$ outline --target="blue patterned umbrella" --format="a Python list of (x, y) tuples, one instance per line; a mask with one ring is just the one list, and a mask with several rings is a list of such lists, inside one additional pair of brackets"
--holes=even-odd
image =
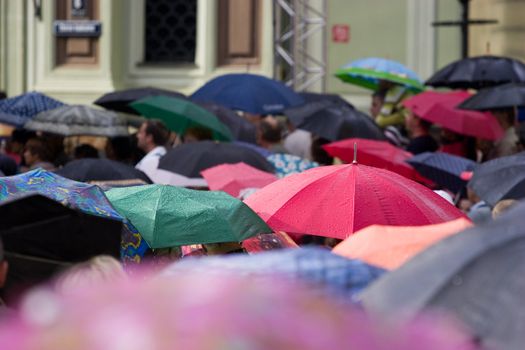
[(0, 123), (8, 124), (17, 127), (21, 127), (30, 119), (37, 114), (41, 112), (57, 108), (65, 104), (61, 102), (38, 92), (29, 92), (8, 99), (0, 100)]
[(0, 203), (22, 194), (28, 192), (41, 194), (57, 201), (68, 207), (82, 211), (84, 213), (113, 219), (124, 222), (126, 225), (123, 233), (121, 251), (121, 257), (126, 260), (140, 261), (147, 246), (145, 242), (141, 239), (136, 230), (129, 222), (115, 210), (101, 189), (97, 186), (71, 180), (41, 169), (38, 169), (18, 175), (0, 178)]
[(287, 249), (264, 252), (252, 255), (229, 255), (213, 257), (204, 257), (197, 259), (186, 259), (169, 266), (163, 273), (167, 275), (176, 275), (184, 272), (209, 273), (215, 271), (232, 271), (240, 274), (254, 276), (267, 276), (271, 275), (284, 276), (291, 279), (309, 282), (316, 291), (320, 292), (327, 291), (352, 299), (373, 281), (384, 273), (383, 269), (369, 265), (358, 260), (352, 260), (333, 254), (328, 250), (319, 248), (301, 248), (299, 249)]
[(463, 189), (468, 182), (460, 178), (461, 173), (470, 169), (473, 169), (476, 163), (469, 159), (440, 152), (424, 152), (408, 159), (407, 162), (413, 166), (421, 175), (450, 190), (456, 193)]
[(300, 173), (306, 170), (320, 166), (317, 162), (310, 161), (294, 155), (286, 154), (273, 154), (266, 157), (267, 160), (273, 165), (275, 169), (275, 173), (281, 178), (293, 174)]

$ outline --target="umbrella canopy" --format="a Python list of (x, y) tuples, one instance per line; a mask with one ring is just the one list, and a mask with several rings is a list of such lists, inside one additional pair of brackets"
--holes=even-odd
[(111, 137), (120, 136), (128, 136), (128, 131), (126, 121), (117, 114), (113, 112), (91, 108), (91, 107), (80, 105), (74, 105), (70, 106), (63, 106), (52, 110), (41, 112), (25, 124), (24, 128), (30, 130), (48, 132), (65, 136), (86, 135)]
[(373, 225), (360, 230), (337, 245), (331, 252), (352, 259), (358, 259), (371, 264), (387, 269), (392, 270), (397, 268), (421, 251), (442, 239), (472, 226), (471, 222), (465, 218), (460, 218), (455, 220), (439, 224), (419, 226), (393, 226)]
[(338, 70), (335, 75), (340, 79), (345, 82), (369, 89), (374, 90), (378, 90), (380, 80), (385, 80), (399, 84), (416, 91), (422, 91), (424, 88), (420, 79), (417, 74), (400, 63), (396, 61), (374, 57), (370, 57), (357, 60), (350, 62)]
[(323, 138), (330, 140), (338, 140), (352, 137), (356, 137), (381, 140), (386, 139), (382, 131), (372, 118), (361, 112), (349, 105), (327, 99), (307, 103), (300, 106), (287, 109), (283, 112), (295, 127), (309, 131)]
[(188, 99), (184, 94), (178, 92), (162, 89), (151, 87), (145, 87), (141, 88), (127, 89), (104, 94), (93, 103), (107, 109), (130, 114), (137, 114), (136, 110), (129, 106), (129, 104), (136, 101), (147, 97), (158, 96), (166, 96), (181, 99)]
[(417, 226), (445, 222), (464, 216), (458, 209), (426, 187), (386, 170), (358, 164), (319, 167), (281, 179), (258, 191), (246, 199), (245, 203), (261, 216), (274, 230), (292, 233), (302, 233), (343, 239), (362, 228), (375, 224), (399, 226)]
[(487, 110), (501, 109), (517, 107), (525, 107), (525, 83), (510, 83), (503, 85), (485, 88), (480, 90), (475, 94), (458, 105), (458, 108), (470, 110), (478, 110), (482, 111)]
[(432, 246), (396, 270), (384, 276), (362, 294), (362, 299), (365, 307), (369, 312), (386, 317), (394, 317), (397, 323), (404, 317), (412, 317), (422, 310), (430, 308), (447, 312), (464, 323), (472, 332), (472, 338), (477, 340), (480, 346), (485, 349), (521, 349), (525, 341), (525, 313), (523, 312), (522, 301), (525, 294), (525, 283), (522, 277), (525, 273), (525, 233), (523, 222), (525, 207), (520, 205), (489, 224), (473, 228), (452, 236)]
[(298, 249), (288, 249), (264, 252), (253, 255), (236, 255), (212, 257), (206, 257), (199, 259), (182, 260), (166, 268), (162, 274), (175, 276), (184, 271), (207, 273), (214, 271), (233, 272), (237, 274), (259, 276), (283, 276), (293, 280), (302, 280), (311, 283), (311, 289), (317, 291), (326, 290), (334, 292), (338, 295), (352, 298), (366, 287), (370, 283), (383, 274), (384, 270), (364, 263), (357, 260), (350, 260), (331, 253), (327, 249), (315, 248), (302, 248)]
[(158, 168), (166, 170), (178, 174), (192, 178), (200, 177), (200, 172), (211, 167), (225, 163), (232, 164), (243, 162), (260, 170), (269, 172), (273, 172), (274, 168), (269, 164), (267, 160), (256, 152), (246, 147), (238, 146), (233, 144), (207, 141), (203, 141), (193, 143), (183, 144), (168, 150), (167, 154), (160, 159)]
[(255, 114), (279, 114), (286, 108), (298, 105), (304, 103), (304, 99), (287, 86), (280, 82), (263, 76), (251, 74), (226, 74), (211, 80), (192, 94), (191, 99), (195, 101), (204, 102), (212, 102), (225, 106), (234, 110), (238, 110)]
[(314, 162), (294, 155), (286, 154), (273, 154), (266, 157), (266, 158), (273, 166), (278, 177), (281, 178), (293, 174), (300, 173), (306, 170), (314, 168), (319, 166), (318, 162)]
[(473, 169), (476, 164), (475, 162), (469, 159), (440, 152), (425, 152), (414, 156), (405, 161), (411, 165), (423, 176), (431, 180), (437, 184), (456, 193), (460, 191), (466, 186), (467, 182), (461, 178), (462, 172)]
[(240, 116), (234, 111), (221, 105), (213, 103), (198, 103), (200, 106), (216, 116), (218, 120), (228, 127), (232, 134), (235, 140), (252, 143), (252, 144), (256, 144), (256, 126), (247, 120)]
[(273, 174), (265, 172), (241, 162), (233, 164), (223, 164), (212, 167), (200, 172), (206, 181), (210, 190), (219, 191), (223, 191), (234, 197), (238, 197), (241, 190), (248, 188), (261, 188), (277, 180), (277, 177)]
[(352, 163), (354, 159), (354, 144), (357, 148), (357, 161), (361, 164), (389, 170), (413, 180), (421, 180), (421, 178), (413, 167), (405, 161), (413, 156), (412, 154), (392, 145), (385, 141), (368, 140), (356, 138), (352, 138), (327, 144), (322, 146), (325, 151), (332, 156), (338, 158), (347, 163)]
[(115, 188), (106, 192), (107, 197), (122, 215), (128, 218), (141, 234), (151, 248), (166, 248), (184, 245), (229, 242), (239, 242), (258, 233), (272, 232), (270, 228), (245, 204), (223, 192), (218, 192), (191, 190), (173, 186), (157, 185), (146, 185), (124, 188)]
[(341, 105), (345, 105), (353, 108), (354, 106), (346, 100), (339, 95), (337, 94), (318, 93), (310, 92), (302, 92), (298, 94), (305, 100), (305, 104), (311, 103), (312, 102), (325, 101), (329, 101), (335, 104)]
[(61, 102), (38, 92), (29, 92), (8, 99), (0, 100), (0, 123), (8, 124), (17, 127), (21, 127), (31, 118), (41, 112), (57, 108), (65, 105)]
[(62, 168), (56, 171), (55, 173), (66, 178), (82, 182), (105, 181), (139, 180), (144, 184), (150, 184), (151, 182), (147, 175), (141, 171), (123, 163), (107, 159), (93, 159), (88, 158), (84, 159), (74, 160), (68, 163)]
[(493, 208), (501, 199), (520, 199), (525, 198), (525, 151), (515, 155), (497, 158), (478, 165), (474, 169), (473, 175), (467, 185), (483, 200)]
[(24, 289), (46, 280), (72, 263), (80, 262), (101, 254), (119, 257), (120, 241), (122, 222), (108, 218), (86, 214), (80, 211), (69, 208), (54, 200), (36, 193), (22, 193), (0, 202), (0, 214), (2, 218), (0, 225), (0, 236), (4, 245), (6, 259), (9, 264), (9, 271), (4, 292), (8, 297), (19, 295)]
[(161, 96), (154, 96), (145, 98), (131, 103), (131, 107), (135, 109), (147, 118), (156, 119), (160, 119), (165, 122), (168, 128), (180, 134), (184, 134), (188, 128), (195, 127), (200, 127), (212, 130), (214, 139), (228, 141), (233, 140), (233, 136), (228, 128), (217, 119), (217, 117), (201, 107), (189, 101), (171, 97)]
[(518, 83), (525, 82), (525, 64), (517, 60), (508, 57), (488, 56), (483, 56), (471, 57), (455, 61), (441, 69), (426, 81), (424, 84), (435, 87), (446, 87), (454, 89), (480, 89), (486, 87), (494, 86), (512, 82)]
[(499, 140), (503, 135), (503, 130), (496, 119), (492, 114), (458, 109), (457, 106), (471, 95), (467, 92), (462, 91), (445, 93), (431, 91), (427, 91), (407, 99), (402, 103), (405, 107), (411, 110), (414, 114), (423, 119), (440, 125), (445, 128), (460, 134), (470, 136), (477, 137), (489, 140)]

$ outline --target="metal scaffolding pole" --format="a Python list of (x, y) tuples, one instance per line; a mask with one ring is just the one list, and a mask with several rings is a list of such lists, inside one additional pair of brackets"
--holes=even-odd
[(326, 29), (327, 21), (326, 17), (327, 9), (326, 0), (274, 0), (274, 78), (281, 80), (287, 85), (298, 91), (316, 90), (324, 93), (326, 84), (325, 79), (326, 74), (327, 50)]

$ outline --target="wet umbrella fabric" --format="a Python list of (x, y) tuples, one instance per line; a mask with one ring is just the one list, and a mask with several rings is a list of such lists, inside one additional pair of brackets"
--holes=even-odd
[(522, 307), (522, 300), (525, 293), (525, 282), (522, 277), (525, 273), (525, 232), (523, 222), (525, 207), (521, 204), (487, 225), (480, 226), (464, 231), (445, 239), (421, 253), (395, 271), (390, 273), (362, 293), (363, 304), (368, 311), (374, 314), (386, 317), (391, 316), (398, 322), (403, 318), (411, 318), (424, 309), (433, 309), (445, 311), (461, 321), (472, 330), (472, 338), (477, 340), (481, 348), (494, 349), (521, 349), (525, 341), (525, 314)]
[(211, 167), (225, 163), (230, 164), (243, 162), (260, 170), (273, 173), (274, 169), (267, 160), (256, 152), (246, 147), (238, 146), (233, 144), (208, 141), (202, 141), (193, 143), (183, 144), (171, 149), (160, 159), (158, 168), (165, 170), (191, 178), (195, 178), (200, 177), (200, 172)]
[(62, 168), (56, 171), (55, 173), (69, 179), (82, 182), (105, 181), (136, 180), (140, 180), (144, 184), (151, 184), (151, 180), (141, 171), (123, 163), (107, 159), (92, 159), (86, 158), (72, 161), (68, 163)]
[(445, 128), (460, 134), (469, 136), (482, 138), (488, 140), (499, 140), (503, 135), (503, 130), (493, 114), (474, 111), (461, 110), (456, 107), (471, 95), (467, 92), (463, 91), (457, 91), (446, 93), (431, 91), (427, 91), (407, 99), (402, 104), (419, 117), (430, 122), (438, 124)]
[(323, 138), (334, 141), (346, 138), (355, 137), (381, 140), (385, 140), (385, 136), (379, 127), (372, 118), (350, 106), (339, 102), (335, 102), (327, 100), (309, 102), (303, 105), (285, 110), (285, 114), (296, 128), (306, 130)]
[(354, 159), (354, 144), (357, 148), (357, 153), (356, 157), (358, 163), (388, 170), (396, 173), (413, 180), (422, 180), (413, 167), (405, 161), (414, 155), (409, 152), (403, 150), (403, 149), (396, 147), (385, 141), (379, 141), (356, 138), (352, 138), (331, 143), (322, 146), (325, 151), (330, 155), (338, 158), (347, 163), (352, 163)]
[(471, 57), (455, 61), (446, 66), (438, 71), (424, 83), (427, 85), (437, 87), (446, 87), (454, 89), (479, 89), (492, 86), (500, 85), (512, 82), (516, 83), (525, 82), (525, 65), (520, 61), (506, 57), (490, 56), (485, 56)]
[(148, 243), (151, 248), (165, 248), (185, 245), (227, 242), (239, 242), (259, 233), (272, 232), (270, 228), (248, 207), (242, 202), (223, 192), (192, 190), (173, 186), (155, 185), (145, 185), (132, 187), (112, 189), (106, 192), (107, 197), (122, 215), (128, 218)]
[(8, 99), (0, 100), (0, 123), (8, 124), (17, 127), (21, 127), (30, 119), (41, 112), (53, 109), (63, 106), (65, 104), (61, 102), (43, 94), (36, 92), (29, 92)]
[(287, 86), (280, 82), (263, 76), (251, 74), (226, 74), (213, 79), (200, 88), (192, 94), (191, 99), (198, 102), (213, 102), (227, 107), (234, 110), (238, 110), (251, 113), (264, 115), (269, 114), (280, 114), (284, 109), (304, 103), (304, 99)]
[(354, 106), (346, 100), (339, 95), (337, 94), (318, 93), (310, 92), (301, 92), (300, 95), (305, 100), (305, 104), (312, 103), (310, 102), (328, 101), (334, 104), (343, 105), (345, 105), (354, 108)]
[(475, 168), (476, 163), (469, 159), (440, 152), (424, 152), (407, 159), (406, 162), (410, 164), (423, 176), (431, 180), (437, 184), (456, 193), (460, 191), (466, 186), (467, 182), (461, 178), (462, 172)]
[(120, 242), (122, 222), (118, 220), (87, 214), (77, 210), (69, 208), (57, 201), (36, 193), (29, 192), (11, 196), (0, 202), (0, 236), (3, 242), (7, 260), (9, 264), (9, 273), (6, 288), (8, 292), (13, 291), (20, 292), (19, 288), (27, 287), (43, 281), (62, 269), (72, 263), (84, 261), (94, 256), (105, 254), (119, 258)]
[(525, 83), (518, 84), (517, 82), (508, 84), (481, 89), (476, 94), (465, 100), (457, 107), (461, 109), (486, 111), (484, 110), (504, 109), (518, 107), (525, 107)]
[(472, 226), (472, 223), (467, 218), (460, 218), (445, 223), (420, 226), (393, 226), (375, 225), (369, 226), (357, 232), (340, 243), (331, 252), (352, 259), (358, 259), (373, 265), (381, 267), (390, 270), (396, 269), (412, 257), (433, 244), (442, 239)]
[(145, 87), (143, 88), (129, 89), (117, 91), (105, 94), (96, 100), (93, 104), (103, 107), (107, 109), (130, 114), (137, 114), (136, 110), (129, 106), (129, 104), (136, 101), (147, 97), (158, 96), (165, 96), (183, 99), (188, 99), (184, 94), (178, 92), (150, 87)]
[(396, 61), (373, 57), (356, 60), (348, 63), (337, 71), (335, 75), (344, 82), (352, 84), (376, 91), (379, 87), (379, 80), (385, 80), (405, 86), (410, 89), (421, 92), (424, 88), (420, 79), (417, 74), (400, 63)]
[(255, 276), (283, 276), (289, 279), (310, 282), (311, 290), (325, 295), (327, 290), (350, 301), (369, 284), (384, 273), (383, 269), (366, 264), (358, 260), (350, 260), (331, 253), (327, 249), (315, 248), (300, 248), (298, 249), (286, 249), (259, 253), (251, 256), (247, 255), (235, 255), (183, 260), (168, 267), (161, 273), (165, 275), (171, 275), (175, 276), (183, 271), (191, 271), (195, 273), (209, 273), (215, 271), (228, 271)]
[(344, 239), (362, 228), (375, 224), (402, 226), (431, 224), (444, 222), (465, 216), (458, 209), (429, 189), (390, 171), (358, 164), (319, 167), (281, 179), (261, 189), (246, 199), (245, 203), (257, 213), (275, 230), (289, 233), (308, 234)]
[(478, 165), (474, 168), (473, 175), (468, 183), (468, 187), (472, 189), (478, 196), (486, 202), (489, 206), (494, 207), (496, 203), (503, 199), (520, 199), (525, 198), (525, 151), (512, 156), (497, 158)]
[(104, 110), (95, 109), (87, 106), (79, 105), (74, 105), (70, 106), (64, 106), (48, 111), (40, 113), (30, 120), (24, 126), (25, 129), (36, 131), (41, 131), (66, 136), (72, 136), (85, 135), (110, 137), (123, 136), (128, 136), (128, 131), (126, 121), (116, 113)]
[(217, 104), (211, 103), (198, 103), (200, 106), (216, 116), (218, 120), (228, 127), (232, 134), (235, 140), (256, 144), (256, 126), (237, 114), (237, 112)]
[(139, 100), (129, 104), (144, 116), (151, 119), (161, 119), (169, 129), (183, 135), (190, 127), (199, 127), (208, 129), (212, 131), (214, 139), (218, 140), (227, 141), (233, 140), (233, 136), (229, 129), (212, 114), (205, 109), (189, 101), (165, 96), (154, 96)]
[(206, 181), (210, 190), (217, 191), (223, 191), (237, 198), (242, 190), (248, 188), (261, 188), (277, 180), (277, 177), (273, 174), (259, 170), (244, 163), (240, 162), (241, 163), (229, 164), (223, 164), (206, 169), (201, 172), (202, 175)]

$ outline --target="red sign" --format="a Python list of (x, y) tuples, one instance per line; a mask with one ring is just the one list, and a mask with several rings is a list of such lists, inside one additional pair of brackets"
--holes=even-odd
[(332, 26), (332, 41), (338, 43), (348, 43), (350, 38), (350, 29), (349, 25), (343, 24), (337, 24)]

